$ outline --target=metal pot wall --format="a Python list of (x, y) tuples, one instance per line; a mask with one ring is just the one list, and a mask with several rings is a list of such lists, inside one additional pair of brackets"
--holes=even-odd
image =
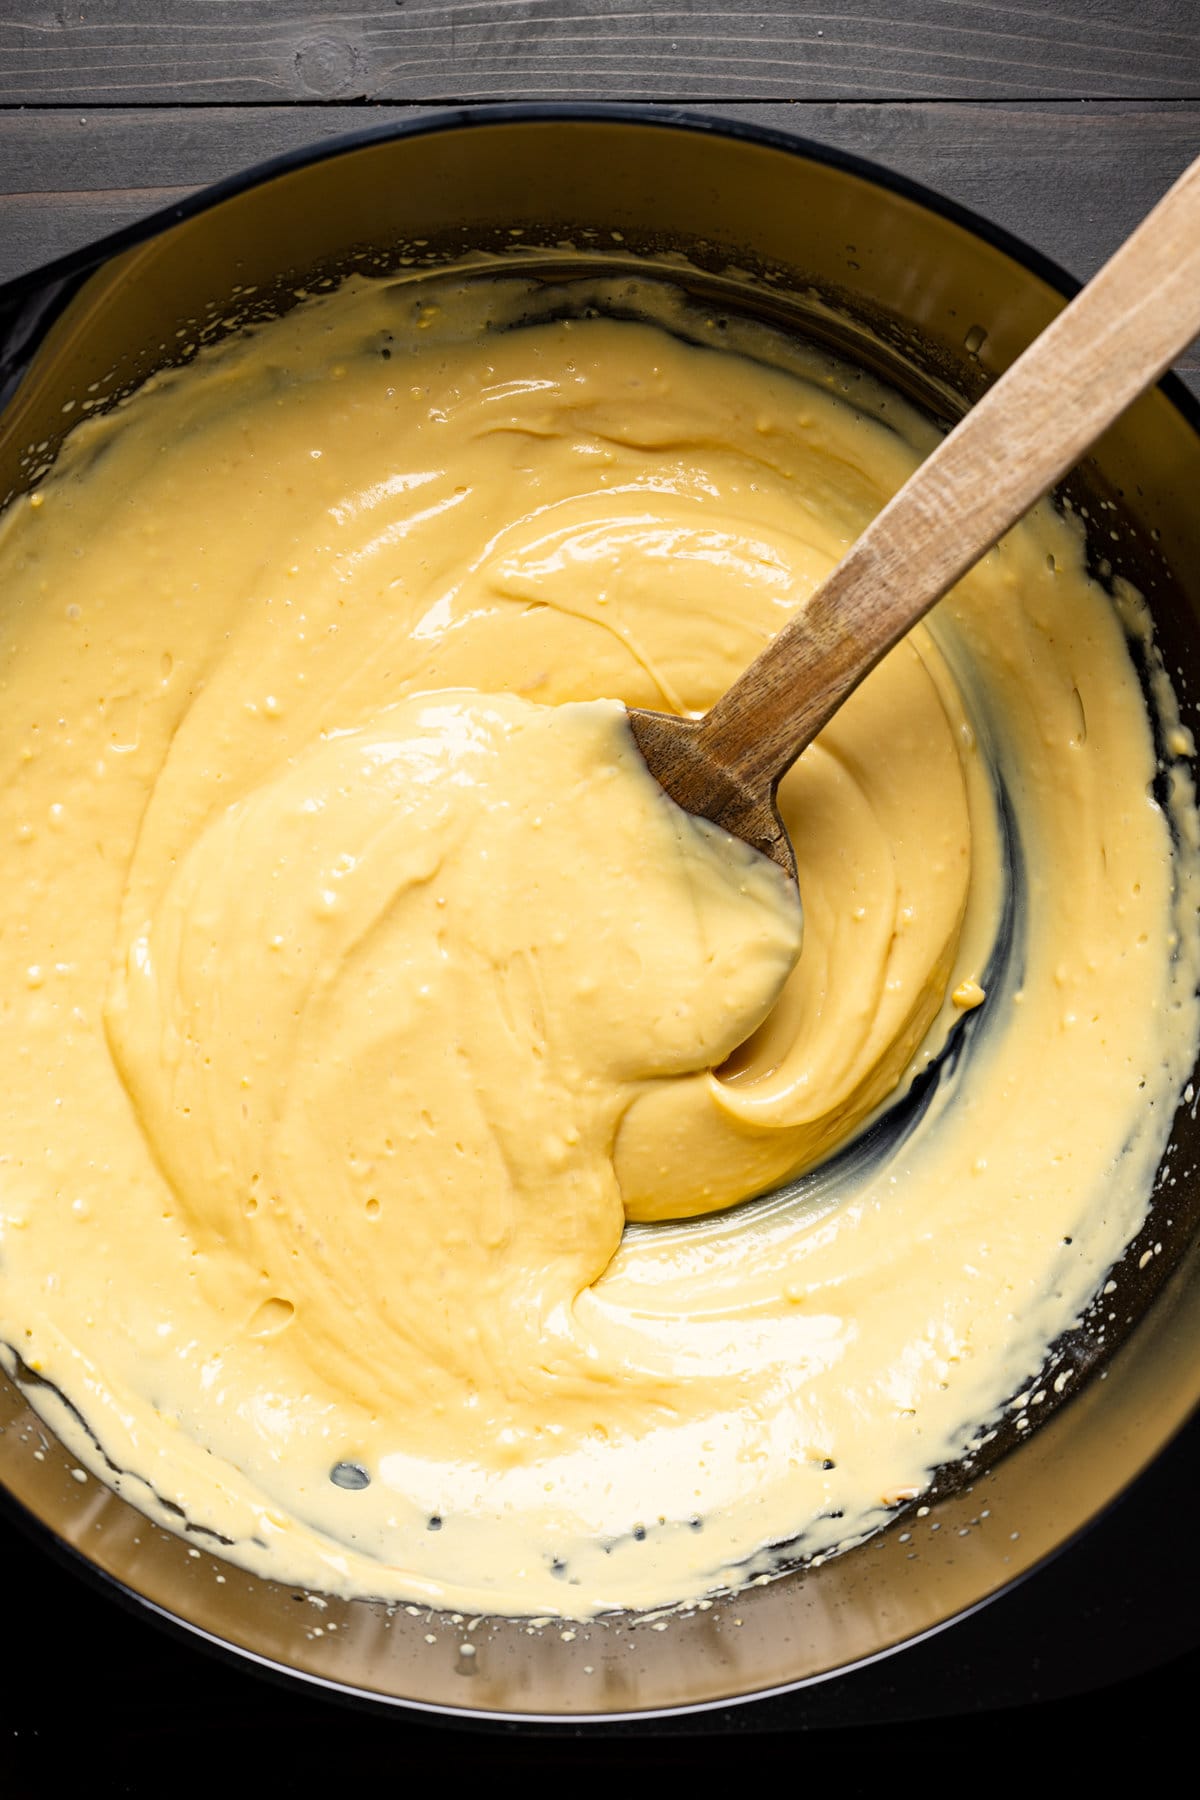
[[(489, 107), (350, 137), (268, 165), (0, 290), (0, 497), (35, 482), (84, 402), (100, 406), (234, 323), (293, 302), (296, 287), (401, 256), (438, 260), (484, 249), (538, 273), (537, 249), (565, 245), (553, 274), (655, 267), (724, 311), (766, 318), (866, 365), (942, 419), (950, 419), (1051, 320), (1075, 284), (1020, 244), (906, 182), (799, 140), (665, 110)], [(519, 1718), (611, 1717), (746, 1698), (841, 1670), (944, 1625), (1036, 1567), (1108, 1504), (1166, 1443), (1200, 1401), (1200, 1224), (1199, 1127), (1181, 1108), (1168, 1157), (1176, 1183), (1114, 1272), (1115, 1292), (1066, 1339), (1070, 1398), (1048, 1391), (1033, 1429), (1002, 1428), (981, 1461), (944, 1471), (925, 1503), (858, 1548), (665, 1622), (624, 1614), (573, 1629), (509, 1620), (461, 1621), (331, 1599), (317, 1617), (290, 1589), (253, 1579), (213, 1557), (211, 1538), (163, 1533), (111, 1492), (73, 1479), (71, 1463), (35, 1415), (37, 1377), (6, 1353), (17, 1379), (0, 1382), (0, 1474), (17, 1508), (154, 1611), (263, 1664), (382, 1700)], [(1080, 508), (1112, 502), (1096, 563), (1132, 580), (1150, 599), (1167, 668), (1200, 679), (1200, 447), (1195, 406), (1171, 380), (1131, 408), (1068, 484)]]

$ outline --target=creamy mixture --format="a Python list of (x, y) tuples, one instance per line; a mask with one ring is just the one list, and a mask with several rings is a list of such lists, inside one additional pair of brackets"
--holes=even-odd
[(803, 907), (776, 868), (670, 805), (639, 762), (620, 703), (704, 710), (820, 580), (931, 442), (902, 403), (782, 342), (622, 285), (620, 303), (667, 321), (562, 316), (519, 282), (351, 281), (163, 376), (70, 438), (51, 477), (0, 522), (0, 1005), (0, 1335), (71, 1404), (38, 1400), (79, 1457), (153, 1515), (221, 1534), (231, 1559), (289, 1583), (482, 1610), (577, 1615), (688, 1599), (771, 1566), (772, 1545), (813, 1553), (862, 1536), (967, 1448), (1084, 1306), (1139, 1223), (1197, 1038), (1194, 813), (1178, 776), (1172, 823), (1155, 803), (1152, 730), (1114, 605), (1085, 575), (1077, 529), (1044, 504), (865, 683), (782, 785)]

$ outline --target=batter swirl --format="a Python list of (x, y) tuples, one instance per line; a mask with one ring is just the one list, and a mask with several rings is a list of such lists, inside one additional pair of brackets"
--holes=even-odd
[(81, 1457), (153, 1513), (166, 1501), (227, 1541), (229, 1557), (293, 1583), (491, 1611), (574, 1614), (687, 1599), (770, 1566), (773, 1545), (825, 1550), (872, 1529), (967, 1445), (1076, 1317), (1138, 1225), (1198, 1034), (1191, 787), (1175, 779), (1176, 832), (1155, 801), (1152, 728), (1112, 600), (1087, 577), (1074, 524), (1041, 506), (871, 675), (782, 785), (804, 912), (776, 868), (669, 805), (639, 762), (620, 703), (702, 711), (811, 591), (931, 442), (900, 401), (750, 327), (726, 331), (673, 296), (622, 287), (620, 320), (511, 281), (355, 281), (155, 379), (116, 412), (73, 433), (50, 480), (0, 521), (5, 880), (0, 895), (1, 1331), (88, 1422), (50, 1414)]

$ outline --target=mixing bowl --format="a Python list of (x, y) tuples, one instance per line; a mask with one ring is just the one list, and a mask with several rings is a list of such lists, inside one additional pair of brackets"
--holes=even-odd
[[(1054, 316), (1075, 284), (1039, 256), (956, 207), (876, 168), (795, 138), (664, 109), (501, 106), (425, 117), (404, 127), (364, 132), (270, 163), (0, 290), (0, 497), (35, 483), (71, 423), (243, 321), (268, 314), (343, 273), (491, 255), (516, 274), (662, 273), (722, 316), (752, 316), (799, 334), (876, 373), (940, 421), (950, 421)], [(588, 1624), (449, 1616), (299, 1594), (223, 1563), (205, 1532), (166, 1533), (74, 1466), (37, 1414), (39, 1379), (9, 1346), (0, 1391), (0, 1473), (16, 1507), (150, 1610), (266, 1666), (376, 1699), (512, 1718), (614, 1717), (745, 1699), (842, 1670), (946, 1624), (1036, 1567), (1107, 1505), (1180, 1428), (1200, 1397), (1200, 1183), (1197, 1121), (1190, 1093), (1178, 1114), (1149, 1219), (1093, 1308), (1059, 1345), (1069, 1379), (1032, 1385), (975, 1459), (940, 1472), (931, 1493), (858, 1548), (670, 1617), (612, 1615)], [(1200, 447), (1195, 406), (1171, 379), (1131, 408), (1066, 485), (1083, 519), (1105, 518), (1092, 563), (1100, 577), (1127, 576), (1151, 601), (1164, 660), (1183, 698), (1200, 675)]]

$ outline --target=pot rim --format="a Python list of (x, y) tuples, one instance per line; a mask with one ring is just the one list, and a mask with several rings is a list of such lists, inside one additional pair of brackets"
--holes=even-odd
[[(885, 165), (794, 132), (736, 117), (725, 117), (663, 102), (527, 102), (505, 101), (448, 107), (343, 133), (278, 154), (204, 186), (176, 202), (0, 284), (0, 311), (49, 285), (83, 277), (117, 255), (230, 199), (290, 172), (382, 142), (499, 124), (584, 122), (632, 124), (718, 136), (770, 148), (854, 175), (929, 210), (976, 236), (1030, 271), (1069, 300), (1085, 285), (1046, 254), (974, 210)], [(1200, 400), (1170, 371), (1157, 384), (1195, 430), (1200, 434)]]

